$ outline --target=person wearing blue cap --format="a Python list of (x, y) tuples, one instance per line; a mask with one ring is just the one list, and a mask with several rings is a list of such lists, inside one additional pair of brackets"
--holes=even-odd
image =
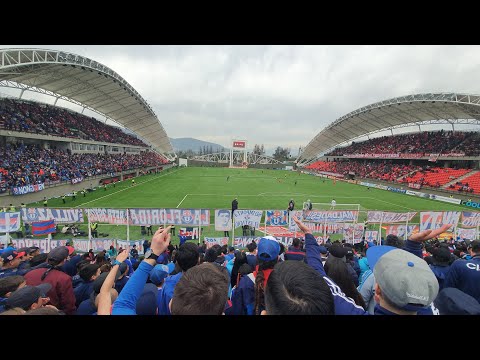
[(274, 267), (277, 263), (280, 252), (280, 246), (276, 238), (272, 236), (265, 236), (260, 239), (257, 250), (257, 265), (254, 272), (246, 276), (242, 277), (232, 298), (232, 306), (231, 313), (235, 315), (260, 315), (265, 308), (264, 291), (271, 273)]
[(157, 307), (159, 307), (161, 298), (162, 290), (165, 278), (173, 271), (175, 267), (175, 263), (169, 263), (168, 265), (158, 264), (151, 270), (150, 275), (150, 281), (156, 286), (158, 291), (157, 296)]

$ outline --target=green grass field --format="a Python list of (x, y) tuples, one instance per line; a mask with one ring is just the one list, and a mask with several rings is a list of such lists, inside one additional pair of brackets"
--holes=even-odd
[[(400, 212), (430, 210), (466, 210), (463, 206), (410, 196), (377, 189), (368, 189), (363, 186), (337, 181), (334, 186), (331, 180), (321, 178), (289, 171), (249, 169), (205, 168), (191, 168), (171, 169), (156, 175), (143, 176), (136, 179), (137, 186), (131, 186), (130, 180), (117, 184), (115, 188), (111, 185), (105, 190), (101, 188), (82, 197), (79, 193), (75, 202), (69, 196), (65, 205), (60, 198), (48, 200), (49, 208), (74, 207), (95, 207), (118, 208), (138, 207), (153, 208), (207, 208), (211, 209), (230, 208), (233, 197), (238, 197), (239, 209), (286, 209), (290, 198), (294, 198), (297, 209), (301, 209), (303, 202), (309, 199), (315, 203), (329, 203), (334, 197), (337, 203), (337, 208), (341, 210), (341, 204), (361, 204), (360, 210), (386, 210)], [(99, 226), (99, 232), (108, 233), (111, 238), (126, 239), (126, 226), (120, 226), (103, 224)], [(140, 228), (130, 226), (130, 240), (142, 239)], [(214, 236), (223, 236), (223, 232), (215, 232), (213, 225), (204, 229), (201, 235)], [(42, 207), (41, 202), (27, 205), (31, 207)], [(359, 221), (363, 221), (366, 216), (366, 212), (361, 212)], [(68, 238), (62, 234), (55, 234), (55, 239)], [(80, 226), (81, 230), (87, 230), (87, 224)], [(211, 223), (215, 222), (211, 211)], [(172, 242), (178, 243), (178, 236)], [(418, 222), (418, 216), (412, 222)]]

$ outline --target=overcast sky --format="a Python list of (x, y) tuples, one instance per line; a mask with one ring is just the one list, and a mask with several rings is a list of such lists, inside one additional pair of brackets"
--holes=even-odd
[[(250, 148), (257, 143), (271, 149), (279, 145), (292, 147), (292, 154), (296, 154), (299, 146), (305, 146), (319, 131), (339, 117), (360, 107), (393, 97), (425, 92), (455, 92), (480, 93), (480, 46), (132, 46), (44, 45), (35, 47), (62, 50), (88, 57), (113, 69), (129, 82), (153, 108), (170, 137), (192, 137), (221, 144), (227, 147), (232, 138), (248, 140)], [(26, 45), (0, 45), (0, 47), (33, 47)], [(0, 92), (9, 92), (0, 87)]]

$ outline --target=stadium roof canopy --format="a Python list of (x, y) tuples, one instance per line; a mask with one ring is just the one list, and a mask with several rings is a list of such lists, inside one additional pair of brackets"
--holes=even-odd
[(444, 124), (471, 124), (480, 125), (480, 96), (476, 95), (453, 93), (425, 93), (398, 97), (368, 105), (340, 117), (315, 136), (304, 149), (296, 161), (302, 163), (308, 162), (340, 145), (344, 145), (358, 138), (371, 135), (377, 132), (415, 125), (421, 125)]
[(131, 130), (141, 137), (157, 151), (163, 153), (174, 152), (165, 130), (151, 107), (129, 83), (113, 70), (91, 59), (67, 52), (42, 49), (0, 49), (0, 86), (17, 88), (22, 89), (22, 93), (26, 90), (53, 96), (59, 99), (71, 102), (93, 111)]

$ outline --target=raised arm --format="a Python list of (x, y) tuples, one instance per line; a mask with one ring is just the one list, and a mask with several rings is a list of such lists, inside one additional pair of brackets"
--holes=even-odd
[[(136, 315), (136, 303), (142, 292), (148, 278), (150, 272), (156, 264), (156, 259), (144, 259), (139, 266), (130, 279), (126, 284), (121, 293), (115, 302), (112, 311), (112, 315)], [(152, 239), (150, 248), (154, 254), (158, 256), (166, 250), (170, 242), (170, 230), (171, 226), (164, 229), (158, 229)]]
[(447, 231), (453, 224), (446, 224), (441, 227), (435, 230), (425, 230), (411, 235), (407, 240), (405, 244), (404, 250), (405, 250), (423, 259), (422, 252), (422, 243), (439, 235)]
[(299, 228), (305, 235), (305, 246), (307, 263), (313, 268), (319, 272), (322, 276), (326, 276), (326, 274), (321, 260), (320, 251), (320, 247), (309, 229), (299, 220), (294, 216), (293, 219)]
[(124, 249), (118, 254), (114, 265), (105, 279), (98, 296), (98, 308), (97, 315), (110, 315), (111, 306), (112, 304), (110, 290), (114, 287), (115, 278), (119, 268), (119, 265), (125, 261), (128, 256), (128, 249)]

